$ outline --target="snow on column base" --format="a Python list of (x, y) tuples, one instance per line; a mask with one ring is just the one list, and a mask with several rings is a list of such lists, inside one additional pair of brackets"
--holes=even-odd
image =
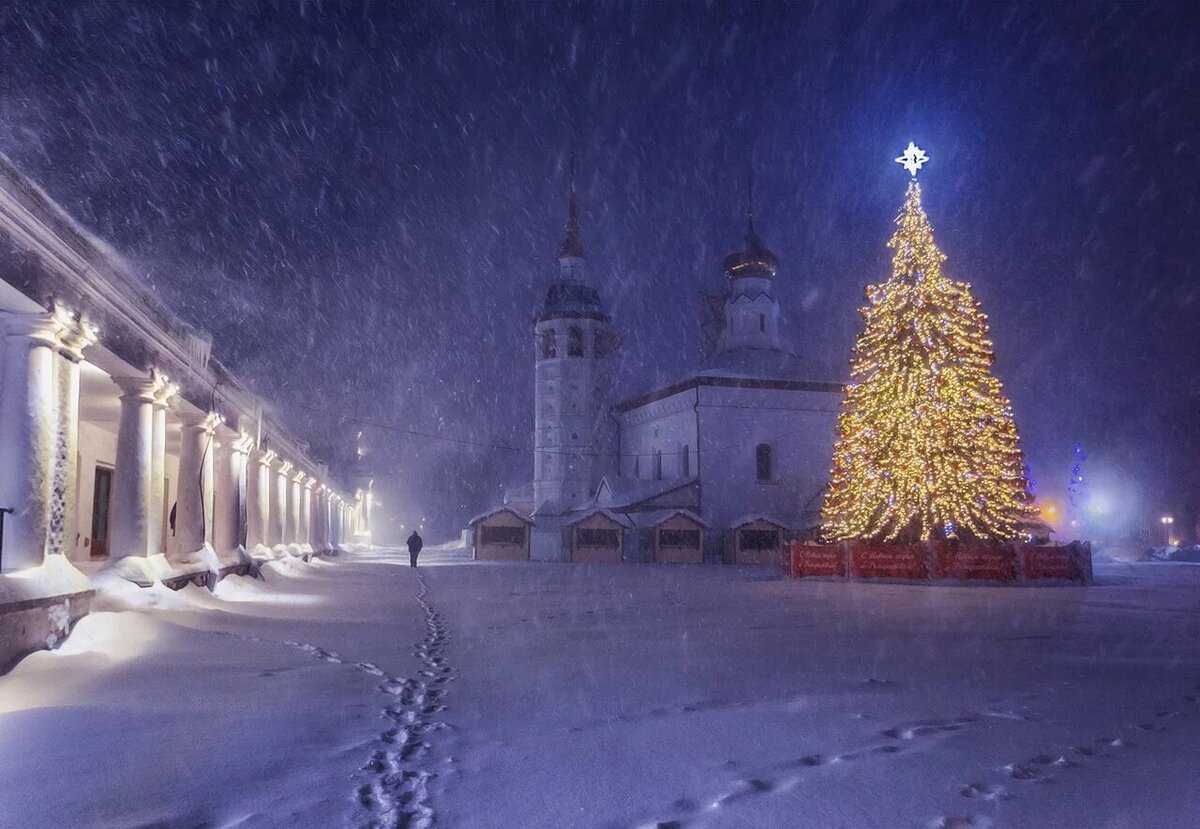
[(239, 545), (231, 550), (228, 550), (218, 554), (222, 571), (229, 569), (242, 569), (251, 564), (252, 564), (252, 558), (246, 550), (244, 546)]
[(92, 580), (102, 588), (106, 582), (112, 579), (122, 580), (141, 587), (150, 587), (158, 581), (158, 570), (147, 557), (139, 556), (128, 556), (117, 559), (101, 569)]
[(273, 550), (269, 547), (260, 543), (255, 545), (249, 552), (251, 559), (255, 561), (262, 562), (273, 560), (275, 556)]
[(92, 582), (63, 555), (49, 555), (40, 566), (25, 569), (0, 575), (0, 606), (44, 598), (88, 591), (92, 590)]

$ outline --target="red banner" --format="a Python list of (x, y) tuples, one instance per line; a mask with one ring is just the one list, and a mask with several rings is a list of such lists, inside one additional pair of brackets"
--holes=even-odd
[(968, 545), (941, 543), (936, 546), (936, 577), (963, 580), (986, 580), (1006, 582), (1014, 582), (1017, 578), (1017, 555), (1011, 546), (974, 544)]
[(841, 544), (818, 545), (796, 543), (789, 544), (790, 550), (791, 576), (796, 578), (813, 577), (845, 577), (846, 573), (844, 550)]
[(919, 544), (908, 544), (898, 543), (880, 544), (852, 543), (850, 552), (851, 560), (850, 568), (851, 576), (858, 578), (884, 578), (925, 580), (930, 577), (925, 545)]
[(1078, 581), (1087, 581), (1074, 557), (1072, 546), (1041, 546), (1021, 545), (1021, 552), (1024, 575), (1027, 580), (1038, 579), (1060, 579)]
[(1090, 545), (1083, 543), (1037, 546), (1023, 544), (991, 542), (962, 542), (892, 543), (857, 542), (829, 544), (788, 542), (786, 562), (787, 573), (796, 578), (817, 577), (833, 578), (886, 579), (926, 582), (931, 580), (976, 581), (1011, 583), (1047, 579), (1071, 581), (1087, 584), (1092, 580)]

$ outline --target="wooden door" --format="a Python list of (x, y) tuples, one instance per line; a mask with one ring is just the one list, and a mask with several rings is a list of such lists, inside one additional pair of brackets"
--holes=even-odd
[(92, 512), (91, 549), (91, 559), (108, 558), (109, 511), (113, 470), (108, 468), (98, 466), (95, 471)]

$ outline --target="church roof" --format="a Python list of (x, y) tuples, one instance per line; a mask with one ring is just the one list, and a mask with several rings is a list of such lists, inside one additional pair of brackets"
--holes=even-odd
[(686, 518), (705, 529), (711, 529), (711, 525), (696, 513), (690, 510), (681, 508), (677, 508), (630, 514), (630, 518), (637, 527), (656, 527), (670, 519), (679, 516)]
[(660, 387), (617, 403), (612, 409), (618, 413), (624, 413), (694, 388), (709, 387), (759, 389), (828, 393), (840, 395), (845, 391), (842, 384), (819, 381), (767, 378), (724, 373), (718, 370), (709, 371), (692, 374), (677, 382)]

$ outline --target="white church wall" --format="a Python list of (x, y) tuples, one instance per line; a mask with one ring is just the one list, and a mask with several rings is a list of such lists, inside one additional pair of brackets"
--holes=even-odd
[[(697, 424), (695, 407), (696, 389), (689, 389), (622, 414), (620, 442), (620, 474), (625, 477), (652, 480), (656, 478), (656, 459), (660, 452), (662, 460), (661, 477), (665, 480), (681, 480), (696, 475), (697, 463)], [(686, 447), (687, 453), (686, 461), (683, 451)]]
[[(839, 398), (837, 394), (791, 390), (705, 387), (700, 389), (700, 437), (701, 515), (717, 530), (727, 529), (734, 521), (751, 513), (773, 516), (795, 531), (814, 519), (829, 470)], [(771, 479), (759, 481), (756, 449), (761, 443), (771, 447)], [(718, 532), (710, 533), (707, 546), (711, 556), (719, 556)]]

